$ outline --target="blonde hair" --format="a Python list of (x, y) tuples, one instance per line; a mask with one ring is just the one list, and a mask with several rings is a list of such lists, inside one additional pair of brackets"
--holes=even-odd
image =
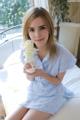
[(50, 55), (50, 57), (54, 56), (54, 55), (56, 52), (56, 46), (54, 42), (55, 41), (54, 38), (54, 26), (51, 18), (48, 12), (48, 11), (41, 7), (34, 7), (32, 8), (31, 8), (26, 12), (24, 17), (23, 20), (23, 34), (24, 40), (30, 39), (28, 32), (28, 29), (32, 21), (38, 17), (40, 17), (46, 21), (49, 32), (49, 36), (47, 44), (47, 50), (49, 51)]

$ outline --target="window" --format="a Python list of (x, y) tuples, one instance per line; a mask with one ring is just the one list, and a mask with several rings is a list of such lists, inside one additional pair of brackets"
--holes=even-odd
[(15, 0), (13, 3), (13, 0), (1, 0), (0, 3), (0, 24), (5, 26), (8, 27), (18, 25), (16, 24), (21, 24), (23, 15), (26, 10), (30, 7), (31, 7), (32, 4), (30, 4), (32, 3), (27, 0)]
[(0, 66), (4, 63), (8, 56), (17, 49), (19, 49), (21, 41), (22, 41), (21, 38), (22, 40), (21, 35), (21, 29), (22, 19), (25, 11), (29, 9), (32, 5), (33, 7), (33, 0), (13, 0), (15, 1), (11, 0), (0, 0)]

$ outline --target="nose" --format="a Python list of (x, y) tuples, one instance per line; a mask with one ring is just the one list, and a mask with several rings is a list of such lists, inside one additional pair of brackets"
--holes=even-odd
[(39, 29), (36, 29), (35, 32), (35, 37), (37, 38), (41, 36), (41, 33)]

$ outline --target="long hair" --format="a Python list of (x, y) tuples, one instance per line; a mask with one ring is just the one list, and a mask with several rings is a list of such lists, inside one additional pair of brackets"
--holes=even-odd
[(54, 56), (56, 53), (56, 48), (54, 36), (54, 27), (53, 22), (48, 12), (48, 11), (41, 7), (32, 7), (34, 8), (30, 8), (25, 14), (23, 20), (23, 34), (24, 40), (30, 39), (28, 32), (28, 29), (32, 21), (38, 17), (40, 17), (46, 21), (49, 32), (49, 36), (47, 44), (47, 47), (46, 45), (48, 52), (49, 50), (50, 56), (50, 57)]

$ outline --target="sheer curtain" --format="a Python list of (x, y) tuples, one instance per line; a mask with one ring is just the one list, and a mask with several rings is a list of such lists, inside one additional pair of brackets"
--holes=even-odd
[(34, 6), (39, 7), (37, 6), (41, 7), (40, 6), (45, 8), (48, 9), (48, 0), (34, 0)]

